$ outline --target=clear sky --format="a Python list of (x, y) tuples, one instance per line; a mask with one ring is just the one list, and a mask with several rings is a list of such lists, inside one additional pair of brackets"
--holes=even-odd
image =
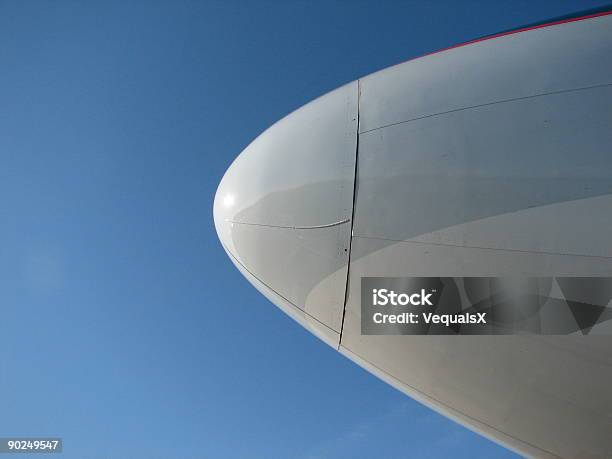
[(0, 1), (0, 436), (63, 436), (66, 458), (121, 458), (506, 458), (513, 454), (407, 398), (332, 350), (285, 316), (245, 281), (224, 254), (213, 229), (212, 204), (217, 183), (235, 156), (268, 125), (318, 95), (364, 75), (415, 56), (479, 36), (606, 3), (584, 0), (270, 2), (245, 0), (241, 2), (100, 2)]

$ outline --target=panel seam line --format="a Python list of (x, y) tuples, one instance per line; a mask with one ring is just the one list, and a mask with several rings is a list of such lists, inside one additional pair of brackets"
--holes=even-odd
[(347, 219), (342, 220), (327, 224), (316, 225), (306, 226), (288, 226), (267, 224), (246, 222), (236, 221), (229, 219), (224, 220), (228, 223), (243, 225), (264, 227), (275, 228), (287, 229), (304, 230), (316, 229), (327, 228), (341, 225), (350, 221), (348, 217)]
[(513, 98), (506, 99), (469, 106), (454, 109), (435, 113), (416, 117), (409, 119), (388, 124), (373, 128), (360, 132), (360, 134), (364, 134), (383, 129), (420, 120), (468, 110), (474, 109), (506, 103), (525, 100), (553, 95), (582, 91), (612, 86), (612, 83), (604, 83), (606, 84), (601, 84), (577, 88), (559, 90)]
[(351, 260), (353, 233), (355, 214), (357, 188), (358, 172), (359, 148), (360, 126), (360, 116), (361, 88), (360, 81), (358, 78), (357, 83), (357, 116), (355, 157), (352, 206), (350, 224), (350, 229), (348, 245), (347, 269), (345, 287), (345, 292), (338, 345), (338, 350), (340, 350), (342, 339), (347, 305), (349, 293), (350, 278)]
[(607, 259), (612, 259), (612, 256), (570, 253), (546, 251), (538, 251), (521, 249), (503, 248), (469, 245), (465, 245), (448, 243), (408, 240), (402, 240), (375, 236), (355, 235), (355, 238), (378, 240), (402, 243), (427, 245), (447, 247), (488, 250), (506, 252), (513, 252), (542, 255), (565, 256)]

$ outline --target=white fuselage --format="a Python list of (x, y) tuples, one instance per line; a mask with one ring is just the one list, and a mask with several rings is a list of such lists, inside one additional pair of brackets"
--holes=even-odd
[(588, 335), (460, 336), (375, 336), (361, 334), (360, 279), (364, 277), (453, 276), (612, 276), (612, 15), (605, 14), (509, 34), (461, 46), (391, 67), (346, 85), (302, 107), (267, 130), (244, 150), (225, 175), (215, 197), (214, 219), (220, 239), (236, 266), (264, 295), (331, 346), (417, 400), (487, 436), (531, 457), (612, 458), (612, 327), (606, 323)]

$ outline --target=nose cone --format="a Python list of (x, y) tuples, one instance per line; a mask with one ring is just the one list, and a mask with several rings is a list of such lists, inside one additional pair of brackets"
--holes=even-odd
[(337, 344), (344, 304), (352, 212), (357, 133), (357, 83), (351, 83), (313, 101), (279, 121), (254, 140), (236, 159), (225, 174), (217, 190), (214, 203), (214, 220), (219, 239), (232, 260), (246, 278), (279, 307), (330, 343)]

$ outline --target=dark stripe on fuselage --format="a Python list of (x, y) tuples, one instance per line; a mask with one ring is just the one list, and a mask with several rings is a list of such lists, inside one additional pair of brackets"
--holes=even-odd
[(454, 45), (426, 54), (420, 57), (427, 56), (449, 50), (484, 41), (504, 36), (545, 27), (588, 19), (612, 14), (612, 4), (606, 6), (582, 11), (526, 25), (481, 37)]

